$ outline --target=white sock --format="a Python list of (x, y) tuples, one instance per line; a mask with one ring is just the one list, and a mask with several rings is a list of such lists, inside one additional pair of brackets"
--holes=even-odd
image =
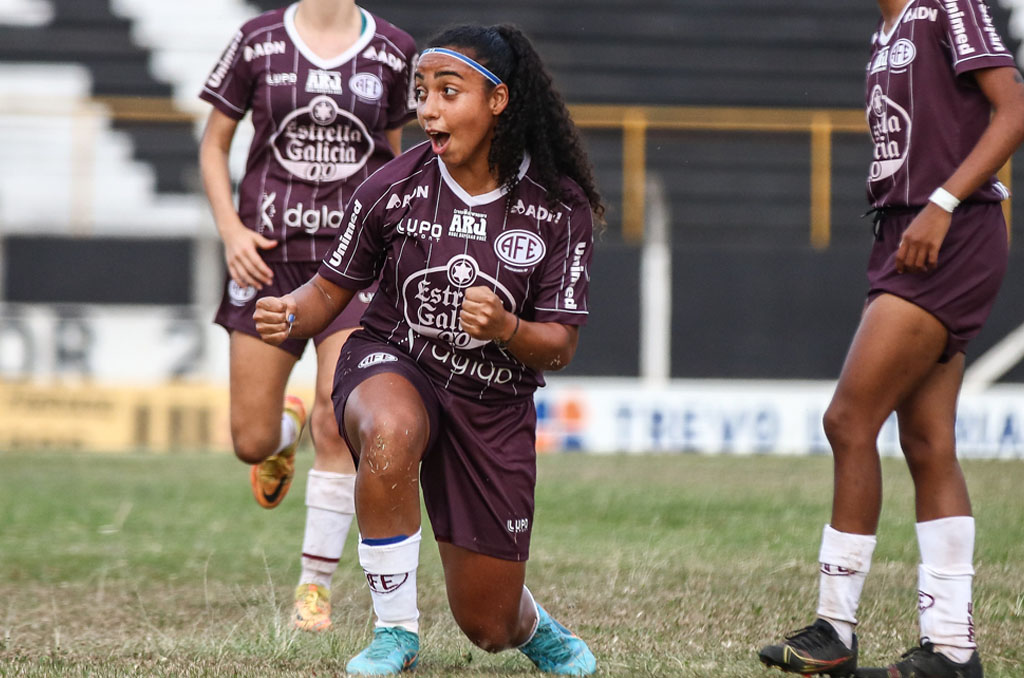
[(969, 516), (957, 516), (916, 523), (916, 529), (922, 562), (919, 568), (919, 610), (922, 641), (932, 642), (937, 650), (955, 662), (963, 663), (969, 660), (976, 647), (972, 600), (973, 554), (975, 535), (975, 520)]
[(330, 590), (332, 577), (342, 553), (347, 536), (355, 514), (354, 494), (355, 474), (342, 474), (311, 469), (308, 475), (306, 494), (307, 513), (302, 551), (302, 568), (299, 584), (314, 583)]
[(299, 432), (296, 423), (293, 418), (286, 413), (282, 413), (280, 436), (280, 442), (274, 454), (278, 454), (289, 446), (293, 444), (296, 439)]
[(533, 640), (539, 626), (540, 616), (539, 608), (532, 594), (526, 586), (522, 587), (526, 594), (530, 599), (535, 609), (536, 618), (531, 631), (526, 641), (525, 641), (515, 648), (520, 649)]
[(375, 627), (401, 627), (413, 633), (418, 633), (418, 616), (416, 578), (421, 537), (421, 529), (409, 537), (402, 536), (393, 540), (359, 540), (359, 560), (367, 579), (377, 619)]
[(852, 648), (854, 628), (857, 624), (856, 613), (867, 573), (870, 569), (871, 561), (876, 542), (876, 536), (840, 532), (825, 524), (823, 532), (820, 554), (819, 603), (816, 615), (832, 624), (846, 648)]

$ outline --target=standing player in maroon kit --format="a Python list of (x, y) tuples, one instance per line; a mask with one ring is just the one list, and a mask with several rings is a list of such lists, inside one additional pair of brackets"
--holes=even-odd
[[(235, 36), (211, 74), (200, 96), (213, 105), (201, 144), (200, 161), (206, 190), (225, 250), (229, 276), (216, 320), (230, 332), (231, 431), (236, 456), (252, 466), (251, 485), (259, 505), (273, 509), (283, 498), (293, 480), (295, 448), (306, 420), (305, 406), (297, 397), (284, 395), (288, 377), (308, 342), (293, 338), (273, 348), (260, 340), (252, 319), (257, 295), (281, 295), (311, 278), (340, 229), (344, 207), (358, 185), (399, 151), (402, 126), (412, 118), (411, 75), (416, 45), (408, 34), (356, 6), (353, 0), (303, 0), (284, 9), (270, 11), (246, 23)], [(354, 515), (354, 465), (334, 417), (330, 397), (338, 351), (367, 306), (362, 297), (312, 337), (317, 351), (316, 393), (310, 422), (316, 453), (307, 488), (307, 515), (294, 622), (300, 629), (321, 630), (330, 627), (330, 583)], [(238, 209), (233, 205), (227, 158), (238, 122), (251, 109), (255, 132), (239, 191)]]
[(543, 384), (542, 370), (563, 368), (572, 359), (588, 309), (588, 267), (592, 252), (593, 215), (604, 212), (578, 134), (531, 43), (515, 28), (466, 26), (447, 30), (423, 52), (415, 76), (418, 119), (431, 141), (408, 151), (362, 184), (349, 204), (342, 232), (316, 277), (288, 296), (260, 299), (254, 319), (264, 340), (276, 344), (291, 337), (315, 335), (380, 274), (380, 286), (358, 332), (343, 346), (334, 393), (336, 413), (359, 463), (355, 497), (362, 541), (358, 550), (379, 619), (372, 644), (346, 666), (349, 674), (393, 674), (416, 665), (419, 636), (386, 623), (415, 611), (406, 588), (415, 583), (420, 537), (419, 483), (440, 551), (450, 605), (457, 623), (474, 643), (491, 652), (517, 647), (545, 672), (585, 676), (595, 671), (595, 658), (586, 645), (538, 606), (524, 584), (533, 519), (536, 472), (534, 390)]
[(1024, 139), (1024, 83), (982, 0), (878, 0), (882, 15), (867, 70), (867, 117), (875, 148), (868, 179), (868, 194), (876, 215), (876, 241), (868, 264), (869, 298), (823, 421), (835, 461), (833, 514), (822, 538), (819, 604), (815, 623), (760, 651), (762, 662), (794, 673), (852, 675), (857, 666), (856, 611), (873, 552), (881, 502), (881, 473), (876, 441), (882, 424), (894, 410), (897, 414), (901, 446), (915, 485), (917, 535), (921, 557), (918, 577), (921, 643), (887, 668), (860, 668), (855, 675), (870, 678), (982, 678), (982, 669), (975, 640), (971, 591), (975, 529), (967, 488), (956, 457), (954, 427), (966, 345), (977, 335), (994, 301), (1007, 264), (1007, 233), (1000, 205), (1008, 192), (993, 176)]

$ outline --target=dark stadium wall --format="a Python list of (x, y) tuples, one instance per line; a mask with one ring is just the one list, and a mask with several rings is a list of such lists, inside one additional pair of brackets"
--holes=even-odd
[[(864, 267), (870, 243), (868, 236), (859, 244), (816, 251), (810, 248), (736, 248), (725, 245), (675, 246), (672, 252), (671, 377), (676, 378), (835, 379), (859, 317), (866, 290)], [(4, 302), (53, 305), (106, 304), (192, 306), (194, 242), (182, 239), (87, 239), (10, 237), (5, 240), (3, 264)], [(639, 376), (640, 331), (640, 247), (601, 240), (597, 245), (591, 272), (591, 315), (583, 331), (576, 359), (562, 374), (569, 376)], [(970, 346), (968, 364), (1024, 322), (1024, 247), (1012, 250), (1009, 273), (985, 330)], [(1024, 383), (1024, 366), (1017, 366), (1001, 380)], [(203, 323), (213, 309), (196, 309)]]
[(16, 236), (4, 238), (3, 283), (4, 301), (15, 303), (61, 304), (81, 303), (98, 304), (141, 304), (186, 305), (192, 303), (194, 244), (191, 239), (141, 238), (137, 239), (103, 238), (29, 237)]

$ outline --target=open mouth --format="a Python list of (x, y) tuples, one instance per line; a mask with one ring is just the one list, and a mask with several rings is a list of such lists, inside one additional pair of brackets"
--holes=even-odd
[(451, 137), (450, 133), (438, 132), (426, 132), (431, 141), (432, 149), (438, 155), (442, 154), (448, 147)]

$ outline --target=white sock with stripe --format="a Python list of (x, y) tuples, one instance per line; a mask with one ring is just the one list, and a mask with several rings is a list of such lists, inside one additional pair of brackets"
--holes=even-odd
[(401, 627), (413, 633), (418, 633), (418, 618), (416, 573), (418, 566), (421, 529), (409, 537), (402, 535), (387, 539), (361, 539), (359, 546), (359, 559), (369, 585), (374, 609), (377, 618), (376, 627)]
[(831, 624), (847, 648), (852, 648), (854, 629), (857, 623), (856, 614), (867, 573), (870, 569), (871, 561), (876, 542), (876, 536), (840, 532), (826, 524), (823, 531), (820, 555), (819, 601), (817, 615)]
[(355, 514), (354, 493), (355, 475), (330, 472), (311, 469), (308, 475), (306, 494), (307, 513), (302, 551), (302, 567), (299, 584), (314, 583), (329, 589)]
[(975, 522), (971, 516), (956, 516), (918, 523), (915, 525), (921, 554), (918, 583), (920, 626), (922, 641), (934, 643), (935, 650), (957, 663), (967, 662), (977, 647), (973, 619), (972, 589)]

